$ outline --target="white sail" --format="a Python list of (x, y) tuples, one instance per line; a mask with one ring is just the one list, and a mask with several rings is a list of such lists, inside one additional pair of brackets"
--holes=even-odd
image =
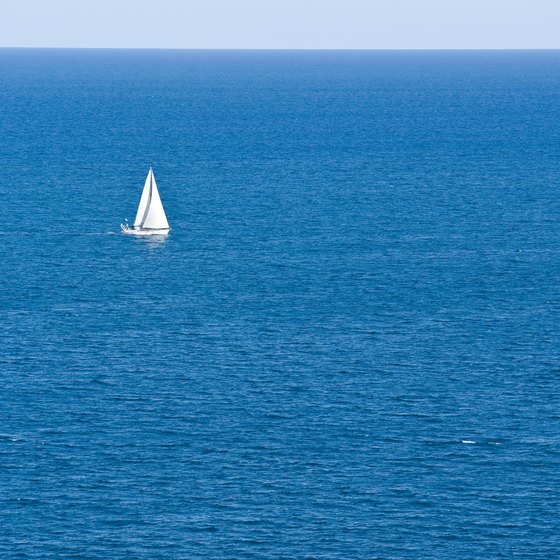
[(134, 228), (153, 229), (169, 229), (169, 226), (158, 191), (154, 175), (151, 166), (148, 175), (146, 179), (139, 206), (134, 223)]
[(147, 204), (150, 197), (150, 193), (152, 181), (152, 176), (153, 174), (151, 166), (145, 182), (139, 205), (134, 223), (134, 227), (140, 227), (146, 212)]

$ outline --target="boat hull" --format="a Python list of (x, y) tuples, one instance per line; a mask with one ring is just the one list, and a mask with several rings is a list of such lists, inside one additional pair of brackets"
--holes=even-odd
[(121, 224), (121, 227), (123, 234), (130, 235), (142, 236), (157, 235), (161, 236), (162, 235), (168, 235), (170, 229), (160, 229), (132, 228), (125, 226)]

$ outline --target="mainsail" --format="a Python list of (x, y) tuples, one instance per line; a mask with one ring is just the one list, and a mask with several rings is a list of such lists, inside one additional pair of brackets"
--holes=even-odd
[(158, 191), (152, 168), (150, 168), (148, 175), (146, 179), (139, 206), (134, 223), (134, 228), (149, 229), (169, 229), (169, 226)]

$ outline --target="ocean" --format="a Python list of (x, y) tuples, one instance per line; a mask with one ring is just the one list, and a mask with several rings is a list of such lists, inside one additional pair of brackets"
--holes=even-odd
[[(0, 49), (1, 276), (0, 286), (0, 558), (29, 559), (552, 559), (560, 558), (560, 51), (430, 52), (55, 50)], [(168, 238), (136, 238), (120, 234), (119, 223), (134, 216), (151, 163), (172, 230)]]

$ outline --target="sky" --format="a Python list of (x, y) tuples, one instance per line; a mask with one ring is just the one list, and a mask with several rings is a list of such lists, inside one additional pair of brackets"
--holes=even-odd
[(0, 47), (161, 48), (223, 49), (539, 49), (560, 48), (560, 0), (0, 0)]

